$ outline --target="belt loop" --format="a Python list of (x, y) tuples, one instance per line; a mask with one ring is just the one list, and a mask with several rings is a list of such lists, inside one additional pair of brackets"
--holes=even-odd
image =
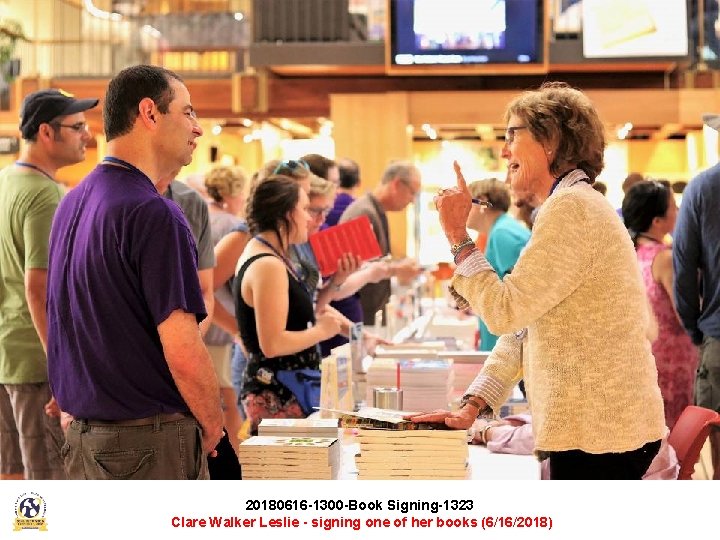
[(153, 432), (159, 432), (160, 430), (161, 421), (160, 416), (161, 416), (159, 413), (154, 415), (153, 424)]
[(88, 423), (86, 419), (79, 419), (81, 420), (77, 420), (80, 426), (80, 432), (81, 434), (85, 433), (89, 431), (89, 427)]

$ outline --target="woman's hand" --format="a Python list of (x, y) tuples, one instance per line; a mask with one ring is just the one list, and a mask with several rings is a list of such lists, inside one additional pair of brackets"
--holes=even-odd
[(369, 264), (368, 267), (368, 276), (367, 283), (376, 283), (383, 280), (391, 278), (392, 272), (392, 268), (390, 262), (380, 260)]
[(422, 270), (415, 260), (407, 258), (391, 263), (392, 274), (396, 277), (400, 285), (409, 285), (422, 271)]
[(472, 198), (467, 186), (459, 164), (455, 160), (454, 167), (456, 175), (457, 187), (441, 189), (433, 199), (440, 216), (440, 223), (446, 236), (451, 244), (459, 243), (467, 237), (466, 221), (472, 206)]
[(368, 355), (374, 355), (377, 345), (391, 345), (391, 342), (381, 337), (374, 333), (364, 330), (362, 335), (364, 348)]
[(315, 326), (321, 329), (321, 337), (319, 341), (323, 341), (332, 337), (340, 333), (341, 329), (341, 322), (337, 316), (330, 310), (324, 309), (316, 315), (316, 322)]
[(332, 283), (336, 288), (343, 284), (349, 275), (356, 271), (361, 266), (361, 258), (351, 253), (344, 253), (338, 260), (338, 266), (336, 271), (332, 278)]
[(472, 426), (477, 416), (477, 409), (470, 407), (464, 407), (456, 411), (437, 410), (429, 413), (422, 413), (415, 415), (409, 415), (403, 417), (415, 422), (445, 423), (449, 427), (455, 429), (467, 429)]

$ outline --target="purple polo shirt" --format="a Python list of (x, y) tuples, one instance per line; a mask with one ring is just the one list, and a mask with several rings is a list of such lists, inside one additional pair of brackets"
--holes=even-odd
[(143, 418), (159, 413), (183, 412), (189, 410), (175, 384), (164, 356), (157, 328), (176, 309), (196, 314), (199, 322), (206, 314), (197, 274), (197, 251), (191, 231), (181, 210), (175, 203), (159, 195), (150, 180), (144, 174), (102, 163), (62, 200), (55, 215), (50, 238), (47, 301), (48, 331), (48, 366), (51, 389), (61, 408), (78, 418), (117, 420)]
[(339, 193), (336, 197), (332, 208), (326, 217), (324, 224), (326, 226), (330, 226), (337, 225), (341, 216), (345, 210), (355, 199), (350, 195), (346, 193)]

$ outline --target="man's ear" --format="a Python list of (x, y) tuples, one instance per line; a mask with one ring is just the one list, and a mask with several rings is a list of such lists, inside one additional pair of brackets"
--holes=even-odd
[(44, 123), (39, 126), (37, 136), (38, 140), (47, 141), (55, 139), (55, 130), (49, 123)]
[(138, 117), (143, 123), (146, 127), (151, 128), (155, 126), (157, 122), (156, 115), (157, 111), (154, 103), (152, 99), (147, 98), (142, 99), (138, 105), (139, 113)]

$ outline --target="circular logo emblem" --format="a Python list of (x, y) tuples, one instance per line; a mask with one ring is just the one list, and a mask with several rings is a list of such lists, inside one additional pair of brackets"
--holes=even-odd
[(31, 529), (47, 530), (47, 526), (45, 518), (46, 506), (45, 500), (38, 494), (34, 492), (24, 494), (17, 498), (15, 508), (16, 513), (15, 526), (14, 530)]
[(24, 517), (29, 519), (38, 517), (41, 511), (41, 506), (43, 502), (41, 498), (31, 497), (26, 497), (21, 500), (18, 506), (18, 517)]

